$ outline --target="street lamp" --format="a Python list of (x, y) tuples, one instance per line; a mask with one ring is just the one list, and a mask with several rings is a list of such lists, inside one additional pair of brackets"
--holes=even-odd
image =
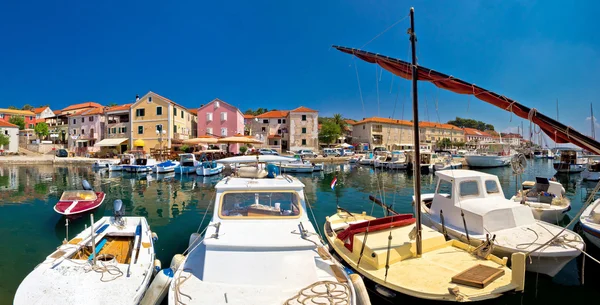
[(163, 135), (166, 135), (166, 130), (163, 130), (161, 127), (160, 131), (158, 128), (156, 131), (157, 136), (159, 137), (158, 142), (159, 140), (159, 155), (161, 162), (162, 160), (162, 149)]

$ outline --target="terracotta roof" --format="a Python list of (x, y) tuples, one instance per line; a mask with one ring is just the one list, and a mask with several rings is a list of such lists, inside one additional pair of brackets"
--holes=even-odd
[(35, 119), (34, 122), (35, 124), (43, 122), (45, 122), (45, 118), (38, 118), (40, 119)]
[(67, 107), (61, 110), (64, 111), (76, 110), (78, 109), (94, 107), (103, 107), (103, 106), (97, 103), (93, 102), (84, 102), (86, 103), (75, 104)]
[(260, 115), (256, 116), (258, 118), (280, 118), (287, 117), (290, 111), (272, 110), (274, 111), (269, 111)]
[(344, 121), (348, 124), (352, 125), (356, 123), (357, 121), (350, 119), (345, 119)]
[(419, 123), (419, 127), (439, 128), (443, 129), (462, 130), (462, 129), (453, 125), (449, 124), (432, 122), (425, 122), (423, 121)]
[(0, 109), (0, 113), (10, 114), (23, 115), (27, 116), (31, 116), (35, 115), (33, 112), (25, 110), (9, 109)]
[(268, 138), (271, 139), (277, 139), (282, 137), (279, 135), (269, 135)]
[(36, 114), (42, 113), (45, 109), (50, 108), (48, 107), (37, 107), (39, 108), (34, 108), (33, 112)]
[(95, 115), (104, 113), (104, 107), (100, 106), (102, 107), (97, 107), (90, 109), (86, 109), (78, 111), (70, 115), (70, 117), (77, 116)]
[(464, 132), (465, 130), (465, 135), (469, 135), (486, 137), (490, 137), (492, 136), (487, 133), (473, 128), (463, 128)]
[(19, 128), (19, 126), (15, 125), (5, 121), (1, 121), (0, 119), (0, 127), (9, 128)]
[(302, 106), (299, 107), (295, 109), (290, 111), (291, 112), (318, 112), (318, 111)]
[(254, 115), (250, 114), (244, 114), (244, 118), (247, 119), (251, 119), (255, 117)]
[(122, 104), (124, 105), (120, 105), (109, 107), (107, 110), (107, 112), (120, 111), (128, 110), (130, 109), (132, 104)]
[(413, 123), (409, 121), (393, 119), (376, 117), (370, 117), (372, 118), (367, 118), (357, 122), (352, 125), (355, 125), (369, 123), (382, 123), (387, 124), (402, 125), (411, 126), (414, 124)]
[(52, 112), (56, 115), (59, 115), (63, 112), (60, 110), (56, 110)]

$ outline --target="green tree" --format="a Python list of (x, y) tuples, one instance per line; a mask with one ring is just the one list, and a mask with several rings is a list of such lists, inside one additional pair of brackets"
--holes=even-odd
[(452, 142), (452, 146), (459, 148), (461, 148), (465, 146), (466, 144), (467, 143), (460, 141), (456, 141), (458, 142)]
[(49, 134), (49, 128), (48, 124), (44, 122), (41, 122), (37, 124), (36, 125), (34, 129), (34, 130), (38, 137), (38, 138), (43, 139), (45, 139)]
[(35, 108), (29, 104), (25, 104), (22, 108), (22, 110), (27, 110), (31, 111)]
[(481, 131), (490, 130), (494, 130), (494, 126), (490, 124), (488, 124), (484, 122), (471, 119), (467, 119), (458, 117), (457, 116), (455, 120), (448, 121), (447, 123), (461, 128), (472, 128), (477, 129)]
[(17, 110), (18, 108), (12, 105), (8, 106), (8, 109)]
[(248, 148), (247, 146), (241, 146), (239, 149), (239, 150), (241, 154), (245, 154), (247, 152)]
[(19, 126), (20, 131), (21, 130), (25, 129), (25, 120), (23, 116), (15, 115), (17, 116), (11, 116), (9, 120), (9, 123)]
[(319, 141), (323, 143), (330, 144), (340, 137), (341, 133), (341, 129), (340, 126), (331, 121), (326, 121), (328, 122), (323, 123), (321, 127), (321, 129), (319, 133)]
[(111, 107), (118, 106), (118, 104), (114, 102), (112, 102), (108, 104), (108, 107)]
[(10, 144), (10, 138), (7, 136), (3, 134), (0, 134), (0, 146), (4, 148)]
[(342, 115), (338, 113), (335, 113), (332, 119), (333, 122), (339, 126), (343, 132), (346, 128), (346, 124)]
[(436, 147), (440, 148), (444, 148), (451, 147), (452, 145), (452, 143), (450, 139), (448, 138), (444, 138), (435, 144), (438, 146)]

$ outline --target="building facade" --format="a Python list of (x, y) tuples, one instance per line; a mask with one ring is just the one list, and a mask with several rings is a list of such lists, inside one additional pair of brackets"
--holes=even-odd
[(272, 110), (257, 116), (251, 121), (251, 134), (254, 138), (263, 142), (265, 144), (259, 145), (262, 147), (274, 149), (278, 151), (283, 152), (290, 150), (289, 143), (289, 111)]
[(0, 150), (7, 152), (14, 153), (18, 152), (19, 142), (19, 126), (4, 121), (0, 121), (0, 134), (1, 134), (9, 138), (9, 144), (4, 146), (0, 145)]
[[(198, 136), (210, 135), (220, 137), (227, 137), (245, 133), (244, 125), (245, 121), (243, 113), (238, 108), (227, 103), (219, 99), (215, 99), (207, 104), (200, 107), (197, 111), (197, 130)], [(229, 147), (230, 152), (235, 153), (239, 153), (240, 144), (231, 144)], [(222, 149), (227, 147), (226, 143)]]
[(136, 98), (136, 102), (132, 104), (130, 111), (131, 149), (144, 150), (149, 153), (150, 149), (171, 148), (173, 143), (180, 143), (184, 140), (191, 138), (193, 129), (192, 126), (196, 119), (196, 113), (192, 113), (184, 107), (172, 101), (153, 92), (149, 92), (141, 98)]
[(290, 111), (288, 116), (289, 120), (289, 142), (290, 150), (294, 151), (302, 149), (311, 149), (317, 152), (319, 148), (318, 133), (318, 111), (302, 106)]
[(489, 134), (483, 131), (478, 130), (473, 128), (463, 128), (465, 136), (465, 143), (470, 144), (468, 145), (473, 145), (481, 143), (491, 143), (493, 140), (492, 135)]
[(69, 130), (68, 147), (78, 155), (84, 155), (88, 153), (96, 152), (100, 150), (95, 144), (103, 139), (104, 135), (105, 122), (104, 111), (104, 107), (97, 107), (92, 109), (82, 110), (69, 115)]
[(430, 143), (434, 147), (439, 148), (437, 144), (440, 141), (444, 139), (448, 139), (452, 142), (464, 142), (465, 135), (464, 134), (464, 130), (460, 128), (450, 124), (439, 123), (433, 122), (419, 122), (420, 138), (420, 142), (425, 143)]
[(54, 112), (49, 108), (51, 107), (38, 107), (40, 108), (35, 108), (33, 111), (35, 114), (36, 119), (44, 119), (49, 118), (54, 116)]
[(130, 115), (130, 109), (132, 104), (125, 104), (107, 108), (105, 112), (106, 127), (104, 139), (113, 139), (102, 146), (115, 147), (119, 153), (123, 153), (127, 151), (131, 142)]
[(522, 137), (520, 134), (510, 133), (508, 134), (503, 134), (501, 137), (501, 139), (503, 143), (507, 143), (515, 147), (520, 147), (522, 143)]
[(54, 143), (63, 144), (68, 144), (69, 126), (69, 120), (68, 116), (64, 114), (59, 110), (53, 112), (53, 116), (45, 118), (45, 122), (48, 124), (50, 133), (50, 138)]
[(409, 121), (375, 117), (370, 117), (354, 123), (352, 131), (352, 144), (356, 146), (360, 145), (360, 149), (365, 149), (364, 144), (368, 144), (368, 149), (372, 149), (375, 147), (384, 147), (388, 150), (405, 149), (412, 149), (413, 145), (413, 124)]
[(33, 130), (35, 126), (36, 117), (35, 119), (35, 113), (31, 111), (11, 109), (0, 109), (0, 121), (9, 122), (10, 118), (14, 116), (22, 116), (24, 119), (25, 124), (24, 128)]

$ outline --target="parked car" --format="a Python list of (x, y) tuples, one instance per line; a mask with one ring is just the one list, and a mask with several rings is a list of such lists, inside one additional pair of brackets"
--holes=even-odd
[(59, 157), (68, 157), (68, 151), (64, 149), (59, 149), (57, 150), (56, 151), (56, 156)]
[(279, 155), (276, 151), (272, 149), (262, 148), (258, 150), (258, 153), (262, 155)]
[(337, 149), (328, 148), (324, 148), (322, 153), (323, 157), (328, 157), (332, 156), (339, 157), (340, 155), (339, 151), (335, 150)]
[(300, 155), (303, 158), (307, 157), (310, 158), (316, 158), (319, 156), (316, 153), (311, 150), (303, 149), (304, 150), (299, 150), (296, 154)]
[(343, 155), (346, 156), (353, 156), (355, 154), (354, 151), (346, 149), (344, 150), (343, 151)]

